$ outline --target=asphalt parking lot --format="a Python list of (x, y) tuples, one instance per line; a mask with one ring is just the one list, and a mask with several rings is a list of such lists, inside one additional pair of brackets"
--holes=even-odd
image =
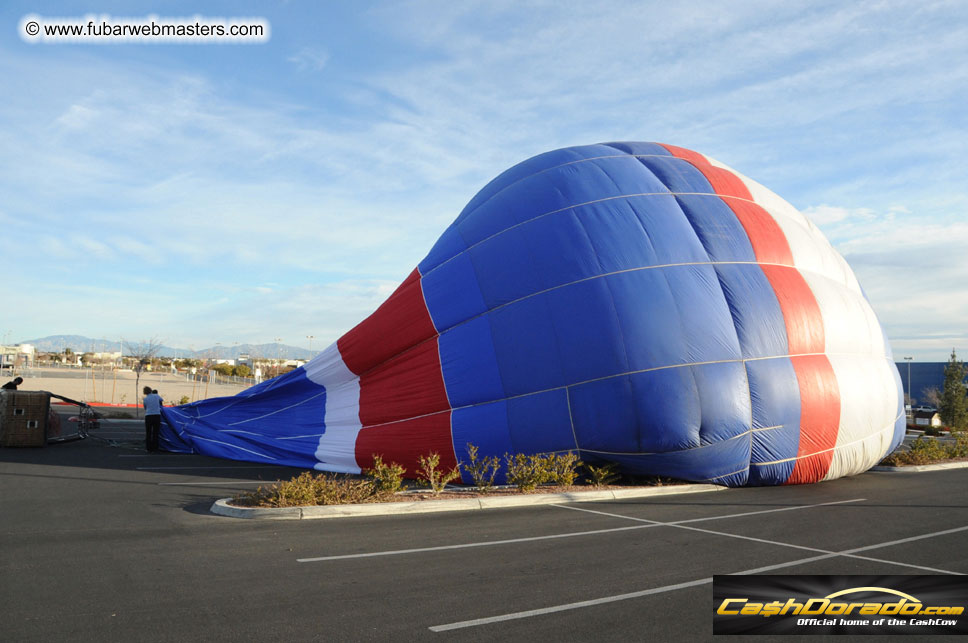
[(97, 438), (49, 446), (44, 449), (0, 449), (0, 618), (3, 641), (242, 641), (565, 640), (569, 641), (710, 640), (713, 574), (968, 574), (968, 469), (915, 474), (872, 473), (817, 485), (729, 490), (725, 492), (500, 510), (309, 521), (253, 521), (214, 516), (207, 510), (214, 500), (299, 471), (188, 455), (146, 454), (139, 447), (139, 422), (104, 422)]

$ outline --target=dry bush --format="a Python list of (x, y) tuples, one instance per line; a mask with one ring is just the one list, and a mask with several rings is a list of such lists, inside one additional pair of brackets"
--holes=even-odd
[(360, 503), (373, 501), (376, 495), (376, 490), (373, 481), (345, 476), (318, 474), (307, 471), (288, 481), (283, 481), (264, 487), (260, 486), (254, 491), (240, 493), (233, 498), (233, 504), (241, 506), (266, 507), (287, 507)]
[(431, 452), (428, 457), (422, 456), (418, 456), (418, 461), (420, 465), (417, 475), (422, 477), (430, 487), (433, 493), (437, 495), (442, 492), (448, 483), (460, 478), (460, 462), (454, 468), (448, 471), (439, 470), (440, 457), (438, 452)]
[(463, 465), (464, 470), (470, 475), (477, 489), (481, 493), (486, 493), (490, 492), (493, 486), (495, 477), (500, 468), (500, 461), (497, 456), (481, 457), (478, 453), (478, 447), (468, 442), (467, 449), (469, 463)]

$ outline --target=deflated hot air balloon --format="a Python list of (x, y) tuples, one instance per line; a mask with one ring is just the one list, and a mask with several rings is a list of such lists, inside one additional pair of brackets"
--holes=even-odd
[(190, 450), (214, 456), (344, 472), (368, 469), (375, 454), (415, 470), (418, 456), (438, 452), (445, 467), (465, 458), (468, 443), (479, 446), (481, 455), (576, 451), (584, 461), (616, 461), (627, 473), (652, 474), (732, 486), (814, 482), (866, 471), (900, 443), (905, 427), (900, 379), (881, 327), (849, 266), (808, 219), (763, 186), (696, 152), (656, 143), (613, 143), (561, 149), (534, 157), (504, 172), (481, 190), (446, 230), (422, 262), (382, 306), (302, 368), (232, 396), (165, 410), (164, 440), (171, 450)]

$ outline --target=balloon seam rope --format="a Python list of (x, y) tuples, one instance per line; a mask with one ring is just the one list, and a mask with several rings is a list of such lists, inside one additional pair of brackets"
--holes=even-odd
[(829, 452), (835, 452), (840, 449), (846, 448), (858, 443), (866, 441), (875, 438), (888, 431), (893, 430), (897, 421), (902, 415), (898, 415), (893, 421), (882, 429), (872, 434), (862, 438), (827, 449), (804, 455), (786, 459), (768, 462), (758, 463), (750, 463), (760, 466), (783, 463), (807, 458)]
[(487, 401), (480, 402), (390, 421), (367, 425), (363, 428), (381, 427), (419, 418), (429, 417), (443, 413), (516, 399), (556, 391), (564, 388), (581, 386), (619, 377), (684, 367), (757, 361), (819, 355), (831, 355), (868, 358), (875, 359), (888, 359), (885, 357), (861, 354), (843, 353), (803, 353), (805, 354), (765, 356), (761, 357), (726, 360), (719, 360), (667, 365), (633, 371), (629, 371), (573, 383)]
[[(808, 269), (802, 269), (784, 264), (754, 261), (712, 261), (708, 262), (687, 262), (636, 267), (588, 277), (551, 287), (496, 306), (478, 314), (470, 317), (442, 331), (438, 331), (434, 334), (387, 358), (387, 360), (396, 358), (418, 348), (428, 341), (434, 340), (443, 334), (454, 330), (481, 317), (531, 298), (559, 289), (579, 284), (584, 282), (616, 275), (647, 270), (707, 265), (713, 266), (726, 265), (775, 266), (796, 270), (809, 272), (838, 283), (828, 276)], [(380, 366), (376, 365), (357, 375), (361, 377)]]
[(227, 442), (201, 437), (193, 434), (192, 439), (210, 442), (246, 452), (261, 457), (271, 460), (277, 460), (269, 455), (253, 451)]
[(654, 197), (669, 197), (690, 196), (711, 197), (719, 199), (732, 199), (747, 202), (762, 208), (775, 220), (777, 214), (769, 211), (765, 207), (754, 200), (732, 195), (721, 195), (714, 192), (710, 193), (700, 192), (676, 192), (668, 191), (617, 195), (575, 204), (549, 211), (507, 227), (484, 238), (474, 243), (428, 270), (427, 275), (472, 249), (510, 231), (543, 218), (564, 212), (615, 200)]
[(325, 388), (323, 391), (317, 394), (291, 405), (260, 416), (247, 419), (227, 424), (227, 426), (234, 426), (262, 419), (276, 414), (302, 405), (326, 394)]
[(570, 390), (568, 386), (565, 386), (566, 401), (569, 417), (569, 421), (574, 440), (575, 440), (575, 448), (580, 459), (581, 454), (581, 450), (575, 429), (571, 406), (570, 395)]
[(573, 165), (579, 164), (592, 161), (614, 159), (620, 158), (637, 160), (641, 158), (658, 157), (670, 159), (677, 159), (672, 155), (646, 155), (616, 154), (614, 155), (606, 155), (582, 159), (578, 159), (543, 169), (515, 180), (488, 197), (462, 218), (468, 217), (492, 200), (494, 198), (518, 184), (545, 173)]
[[(607, 155), (578, 159), (540, 170), (520, 178), (506, 185), (483, 201), (470, 211), (459, 218), (466, 219), (499, 195), (520, 183), (545, 173), (573, 165), (600, 160), (619, 159), (632, 159), (638, 162), (646, 158), (657, 158), (691, 164), (687, 159), (677, 157), (671, 154), (623, 154)], [(720, 162), (703, 155), (709, 165), (732, 173), (749, 189), (746, 177)], [(811, 230), (801, 222), (797, 222), (808, 230)], [(776, 214), (770, 211), (771, 216)], [(681, 194), (692, 194), (690, 193), (677, 193)], [(708, 193), (697, 193), (704, 195)]]
[[(714, 268), (721, 265), (773, 266), (803, 271), (797, 267), (778, 263), (755, 261), (710, 261), (706, 262), (688, 262), (661, 264), (631, 268), (600, 274), (553, 286), (518, 298), (499, 305), (459, 322), (431, 337), (425, 339), (411, 347), (393, 356), (401, 355), (427, 341), (477, 319), (483, 316), (534, 297), (559, 289), (598, 279), (629, 273), (648, 270), (708, 265)], [(838, 283), (826, 275), (807, 270), (822, 277)]]

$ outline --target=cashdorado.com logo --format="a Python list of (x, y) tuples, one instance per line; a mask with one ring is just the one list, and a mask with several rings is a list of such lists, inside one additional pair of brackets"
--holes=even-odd
[(953, 577), (935, 576), (715, 576), (714, 581), (714, 634), (968, 634), (968, 619), (964, 615), (968, 599), (968, 583)]

